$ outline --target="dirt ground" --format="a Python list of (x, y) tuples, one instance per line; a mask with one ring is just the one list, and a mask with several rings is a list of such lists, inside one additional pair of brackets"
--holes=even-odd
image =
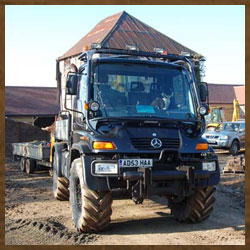
[[(29, 176), (19, 170), (18, 164), (14, 163), (10, 159), (6, 159), (6, 179), (5, 202), (5, 245), (82, 245), (86, 244), (93, 245), (245, 245), (245, 198), (244, 194), (245, 190), (244, 174), (222, 174), (220, 184), (217, 188), (215, 209), (209, 219), (199, 224), (186, 224), (178, 223), (170, 213), (168, 208), (166, 199), (155, 196), (151, 199), (145, 200), (143, 204), (139, 205), (135, 205), (132, 200), (126, 199), (118, 200), (114, 198), (113, 205), (112, 223), (109, 228), (103, 232), (97, 234), (79, 233), (74, 229), (69, 202), (65, 201), (61, 202), (54, 199), (52, 195), (52, 180), (47, 171), (39, 171)], [(228, 154), (219, 154), (220, 167), (227, 161)]]

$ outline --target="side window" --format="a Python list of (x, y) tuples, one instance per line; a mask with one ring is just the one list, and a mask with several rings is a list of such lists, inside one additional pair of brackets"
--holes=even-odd
[(240, 127), (240, 129), (245, 129), (245, 123), (242, 123)]
[(88, 79), (86, 74), (87, 70), (86, 67), (83, 72), (81, 72), (82, 74), (80, 78), (79, 84), (78, 87), (78, 92), (77, 99), (81, 100), (82, 104), (83, 103), (87, 100), (87, 81)]

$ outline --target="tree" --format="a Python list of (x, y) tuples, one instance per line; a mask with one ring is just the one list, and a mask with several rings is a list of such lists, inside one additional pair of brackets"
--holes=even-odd
[(205, 57), (204, 57), (200, 54), (195, 54), (192, 61), (193, 61), (195, 74), (198, 86), (200, 85), (200, 81), (201, 83), (203, 78), (204, 78), (205, 74), (205, 66), (204, 61), (205, 63)]

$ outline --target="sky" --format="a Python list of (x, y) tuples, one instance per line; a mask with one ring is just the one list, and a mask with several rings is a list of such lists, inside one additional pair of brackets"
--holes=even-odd
[(55, 77), (56, 65), (56, 59), (71, 48), (101, 20), (120, 11), (124, 11), (185, 46), (205, 56), (205, 76), (203, 80), (209, 83), (234, 84), (245, 84), (245, 5), (239, 5), (120, 5), (26, 5), (6, 5), (5, 10), (5, 86), (41, 86), (56, 87)]

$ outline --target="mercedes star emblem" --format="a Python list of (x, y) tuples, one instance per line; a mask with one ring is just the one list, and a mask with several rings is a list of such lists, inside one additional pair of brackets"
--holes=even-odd
[(151, 145), (155, 148), (160, 148), (162, 145), (162, 141), (160, 139), (156, 138), (155, 138), (151, 140)]

